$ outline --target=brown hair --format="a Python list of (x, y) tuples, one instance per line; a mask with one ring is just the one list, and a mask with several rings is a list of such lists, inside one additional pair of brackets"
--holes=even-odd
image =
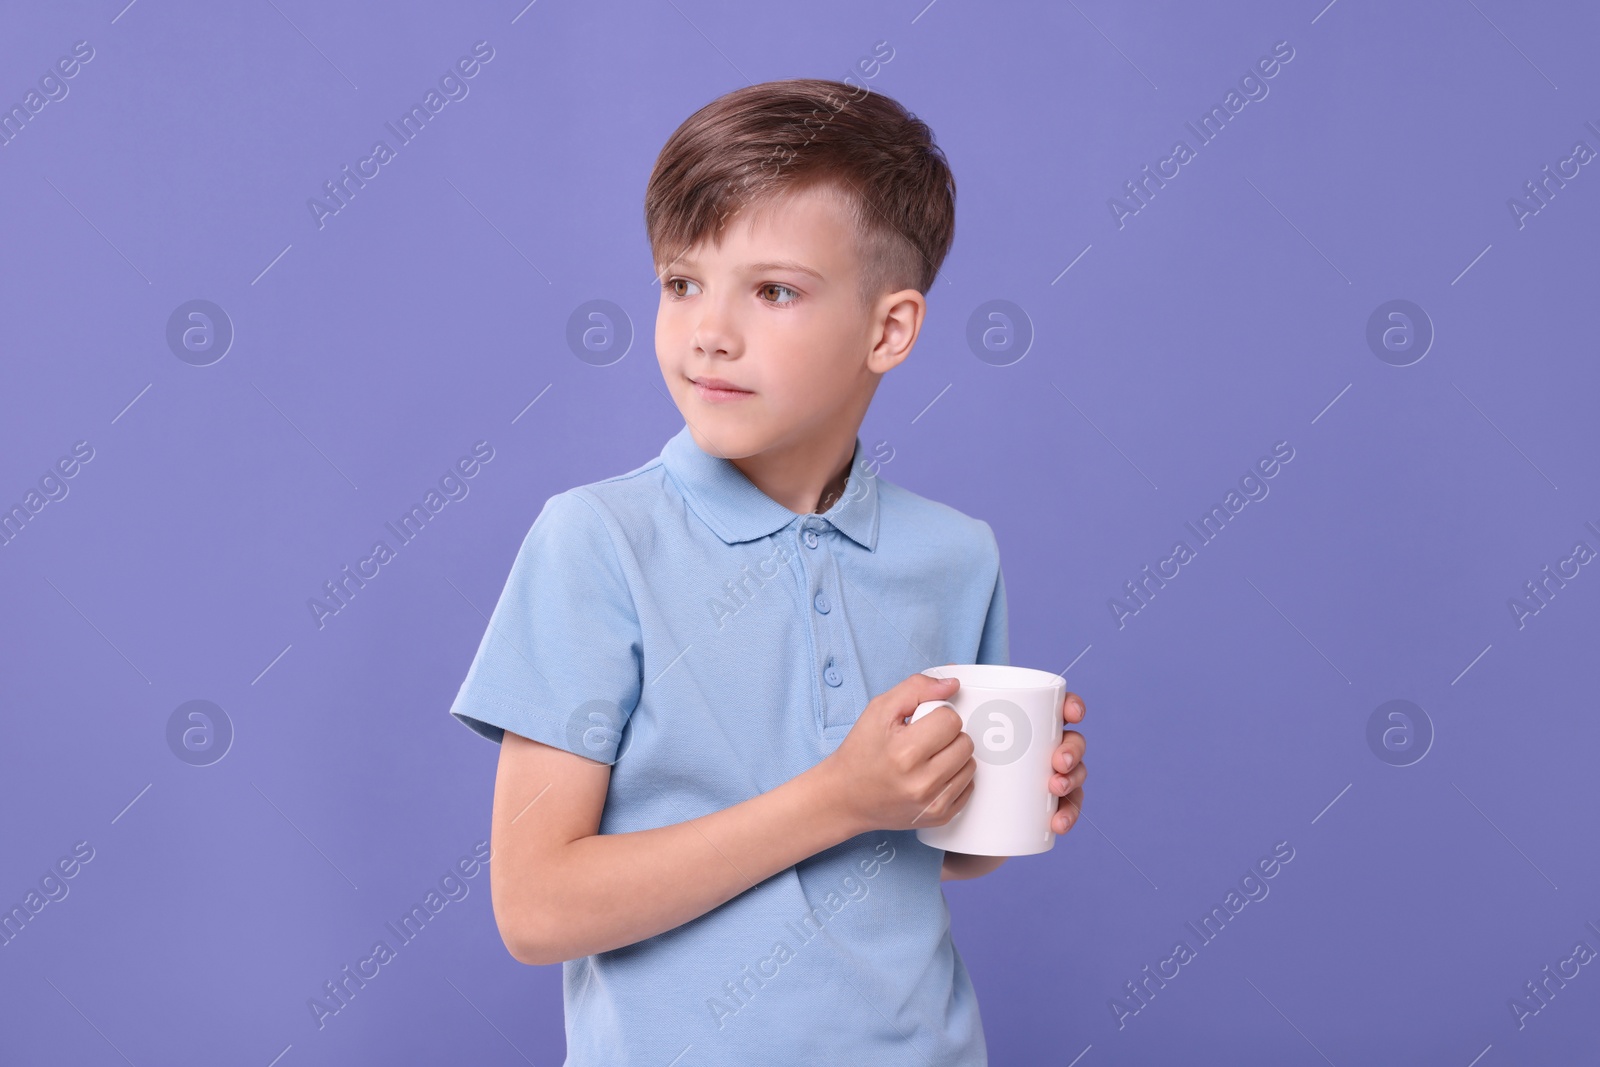
[(817, 185), (837, 191), (853, 221), (861, 257), (863, 305), (885, 293), (913, 287), (926, 295), (953, 241), (955, 181), (929, 127), (893, 99), (865, 88), (822, 79), (787, 79), (740, 88), (711, 101), (686, 119), (664, 144), (649, 179), (645, 199), (645, 222), (654, 262), (662, 270), (705, 238), (719, 244), (729, 216)]

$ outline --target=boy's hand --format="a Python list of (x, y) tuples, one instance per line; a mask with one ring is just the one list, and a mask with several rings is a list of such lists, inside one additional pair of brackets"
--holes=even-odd
[(973, 740), (963, 732), (960, 717), (949, 707), (938, 707), (914, 723), (905, 722), (920, 702), (950, 698), (960, 685), (957, 679), (936, 679), (918, 672), (870, 701), (841, 744), (817, 766), (831, 776), (829, 797), (857, 834), (879, 829), (917, 829), (945, 824), (967, 804), (976, 767)]
[[(1053, 819), (1052, 830), (1058, 834), (1064, 834), (1074, 825), (1081, 810), (1083, 795), (1082, 785), (1086, 777), (1086, 768), (1083, 762), (1085, 739), (1079, 732), (1067, 730), (1052, 756), (1052, 767), (1057, 773), (1052, 774), (1049, 786), (1051, 792), (1063, 798)], [(1064, 700), (1064, 721), (1070, 723), (1080, 723), (1087, 711), (1082, 697), (1068, 691)]]

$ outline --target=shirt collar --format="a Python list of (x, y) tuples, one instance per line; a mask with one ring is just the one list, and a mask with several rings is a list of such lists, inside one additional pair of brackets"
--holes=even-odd
[[(724, 542), (732, 544), (767, 536), (790, 525), (799, 515), (765, 495), (731, 460), (711, 455), (699, 447), (686, 424), (664, 447), (660, 458), (693, 509)], [(823, 514), (806, 517), (815, 525), (830, 524), (867, 549), (874, 551), (878, 526), (878, 490), (876, 474), (867, 475), (857, 464), (863, 448), (857, 435), (844, 495)]]

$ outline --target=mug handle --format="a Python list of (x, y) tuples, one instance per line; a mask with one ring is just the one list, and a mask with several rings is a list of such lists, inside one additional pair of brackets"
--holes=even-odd
[(914, 722), (930, 712), (935, 708), (942, 706), (951, 708), (953, 711), (957, 710), (952, 702), (948, 700), (935, 700), (919, 703), (909, 718), (909, 722)]

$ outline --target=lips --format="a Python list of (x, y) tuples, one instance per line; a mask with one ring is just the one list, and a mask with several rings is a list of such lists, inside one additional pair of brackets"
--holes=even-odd
[(755, 395), (753, 391), (742, 389), (718, 378), (707, 377), (699, 379), (690, 379), (698, 399), (704, 403), (713, 405), (732, 404)]
[(703, 377), (698, 379), (689, 379), (695, 384), (704, 389), (718, 391), (746, 393), (751, 392), (723, 379), (711, 377)]

